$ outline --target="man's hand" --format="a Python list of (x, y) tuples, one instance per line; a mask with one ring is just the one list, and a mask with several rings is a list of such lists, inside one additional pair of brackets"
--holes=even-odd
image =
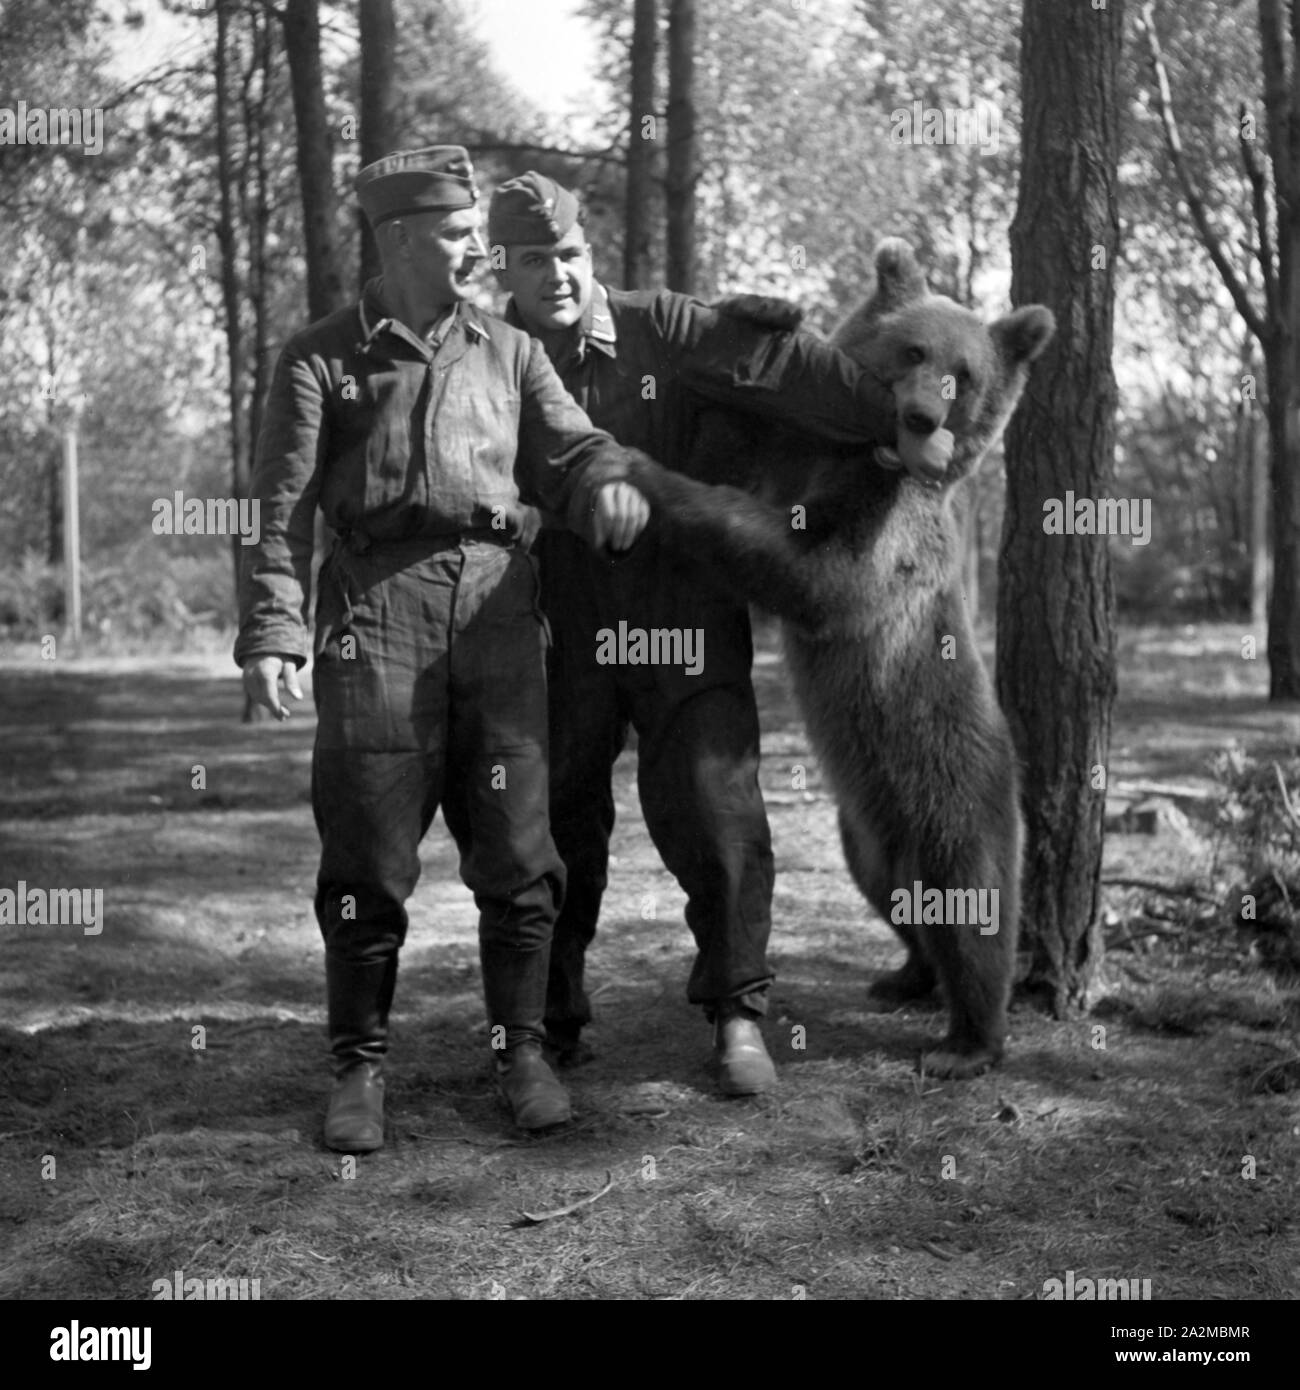
[(596, 494), (593, 523), (593, 544), (597, 550), (605, 549), (612, 553), (627, 550), (637, 539), (650, 518), (650, 505), (639, 490), (627, 481), (604, 484)]
[(942, 483), (947, 477), (955, 445), (955, 436), (948, 429), (940, 428), (928, 435), (919, 435), (900, 429), (896, 449), (878, 448), (875, 453), (876, 463), (888, 468), (906, 468), (909, 474), (919, 481), (930, 484)]
[(805, 312), (801, 306), (781, 298), (751, 294), (734, 294), (718, 299), (711, 307), (724, 314), (745, 319), (762, 327), (778, 331), (789, 331), (799, 329)]
[(276, 656), (266, 656), (247, 664), (243, 669), (243, 681), (245, 692), (254, 703), (264, 705), (282, 722), (290, 718), (291, 710), (280, 701), (278, 685), (281, 680), (289, 696), (296, 700), (303, 699), (303, 694), (299, 684), (296, 663)]

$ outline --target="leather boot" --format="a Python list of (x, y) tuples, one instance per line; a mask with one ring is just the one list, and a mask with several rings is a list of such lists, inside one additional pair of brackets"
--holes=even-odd
[(481, 903), (480, 952), (487, 1017), (493, 1040), (497, 1083), (517, 1126), (527, 1131), (543, 1129), (569, 1121), (571, 1114), (568, 1097), (543, 1056), (542, 1045), (546, 1037), (544, 1018), (549, 957), (550, 926), (563, 891), (546, 876), (501, 903)]
[(499, 1088), (510, 1108), (514, 1122), (520, 1129), (531, 1131), (546, 1129), (570, 1121), (571, 1113), (568, 1095), (543, 1057), (541, 1045), (535, 1042), (525, 1042), (506, 1051), (496, 1062), (496, 1075)]
[(383, 1101), (384, 1083), (381, 1063), (360, 1062), (355, 1064), (337, 1078), (329, 1102), (324, 1130), (325, 1144), (332, 1150), (347, 1153), (362, 1153), (375, 1151), (383, 1146)]
[(722, 1005), (715, 1020), (714, 1046), (720, 1074), (720, 1088), (725, 1095), (738, 1096), (759, 1094), (772, 1089), (776, 1083), (776, 1072), (765, 1046), (756, 1017), (735, 1006)]
[(331, 1053), (336, 1078), (325, 1121), (325, 1144), (339, 1152), (371, 1152), (383, 1146), (383, 1062), (387, 1049), (388, 1017), (394, 992), (397, 966), (396, 953), (375, 961), (355, 961), (327, 952), (326, 965)]

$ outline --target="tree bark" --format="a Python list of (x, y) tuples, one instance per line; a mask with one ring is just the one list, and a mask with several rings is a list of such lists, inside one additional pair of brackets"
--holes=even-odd
[(696, 287), (696, 242), (695, 191), (698, 176), (694, 86), (695, 42), (695, 0), (671, 0), (668, 31), (669, 65), (666, 254), (666, 278), (667, 288), (692, 295)]
[[(358, 0), (360, 31), (360, 166), (364, 167), (394, 150), (397, 138), (396, 77), (396, 29), (392, 0)], [(358, 210), (361, 243), (360, 266), (360, 284), (363, 289), (366, 282), (380, 273), (378, 248), (364, 213)]]
[[(241, 288), (238, 261), (238, 239), (234, 193), (236, 178), (231, 140), (233, 113), (230, 91), (231, 61), (231, 18), (235, 0), (218, 0), (216, 11), (217, 38), (214, 58), (217, 171), (219, 198), (218, 242), (221, 255), (221, 282), (228, 375), (228, 426), (232, 487), (235, 497), (246, 497), (250, 478), (244, 432), (243, 389), (245, 370), (240, 310)], [(236, 588), (238, 583), (239, 555), (237, 544), (233, 551)]]
[(655, 72), (658, 38), (658, 0), (635, 0), (633, 33), (631, 49), (630, 115), (625, 212), (624, 285), (628, 289), (648, 288), (653, 284), (652, 233), (654, 194), (653, 185), (657, 131), (657, 117), (654, 111), (655, 93)]
[(266, 144), (271, 100), (270, 95), (273, 37), (269, 15), (252, 11), (252, 55), (244, 86), (244, 122), (249, 165), (246, 183), (251, 182), (252, 203), (248, 211), (248, 295), (253, 312), (252, 375), (249, 394), (248, 471), (252, 474), (270, 374), (269, 319), (270, 278), (266, 250), (270, 219), (270, 199)]
[(333, 179), (333, 143), (328, 123), (321, 64), (318, 0), (289, 0), (283, 13), (284, 38), (290, 74), (297, 140), (297, 160), (302, 206), (309, 318), (313, 321), (324, 317), (344, 304), (345, 290), (335, 221), (336, 203)]
[(1088, 1005), (1100, 969), (1103, 946), (1098, 913), (1111, 712), (1116, 686), (1113, 595), (1107, 536), (1046, 534), (1043, 500), (1105, 496), (1113, 479), (1116, 389), (1112, 366), (1114, 271), (1118, 250), (1117, 171), (1121, 101), (1117, 92), (1124, 0), (1098, 11), (1070, 0), (1025, 0), (1021, 45), (1023, 152), (1017, 209), (1011, 232), (1013, 303), (1043, 302), (1056, 313), (1059, 334), (1034, 370), (1026, 396), (1007, 433), (1008, 488), (999, 563), (997, 689), (1025, 769), (1027, 847), (1022, 912), (1022, 945), (1031, 958), (1027, 987), (1046, 996), (1058, 1016)]
[(1300, 54), (1300, 9), (1288, 5), (1289, 23), (1285, 23), (1278, 0), (1260, 0), (1259, 8), (1269, 146), (1275, 194), (1277, 268), (1274, 305), (1264, 346), (1267, 377), (1272, 497), (1272, 576), (1267, 643), (1270, 672), (1270, 701), (1300, 700), (1300, 405), (1296, 390), (1297, 338), (1300, 333), (1300, 185), (1300, 74), (1295, 67)]

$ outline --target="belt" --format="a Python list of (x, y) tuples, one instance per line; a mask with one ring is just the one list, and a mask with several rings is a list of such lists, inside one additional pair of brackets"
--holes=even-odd
[(358, 555), (380, 552), (390, 553), (408, 551), (413, 555), (431, 554), (455, 548), (466, 543), (485, 543), (505, 547), (513, 546), (517, 538), (507, 532), (489, 527), (464, 529), (456, 531), (393, 537), (373, 537), (361, 527), (355, 525), (337, 530), (335, 545)]

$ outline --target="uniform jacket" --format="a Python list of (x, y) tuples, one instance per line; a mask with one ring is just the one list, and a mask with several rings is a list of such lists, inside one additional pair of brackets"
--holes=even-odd
[(315, 510), (353, 547), (475, 534), (499, 540), (517, 530), (524, 504), (538, 505), (587, 535), (596, 489), (626, 475), (622, 452), (607, 433), (597, 430), (565, 391), (540, 344), (517, 329), (461, 303), (437, 348), (386, 315), (379, 280), (368, 283), (360, 303), (312, 324), (288, 340), (277, 362), (259, 440), (249, 496), (260, 505), (260, 537), (241, 557), (240, 630), (235, 649), (237, 663), (273, 653), (304, 663), (308, 647), (306, 624)]

